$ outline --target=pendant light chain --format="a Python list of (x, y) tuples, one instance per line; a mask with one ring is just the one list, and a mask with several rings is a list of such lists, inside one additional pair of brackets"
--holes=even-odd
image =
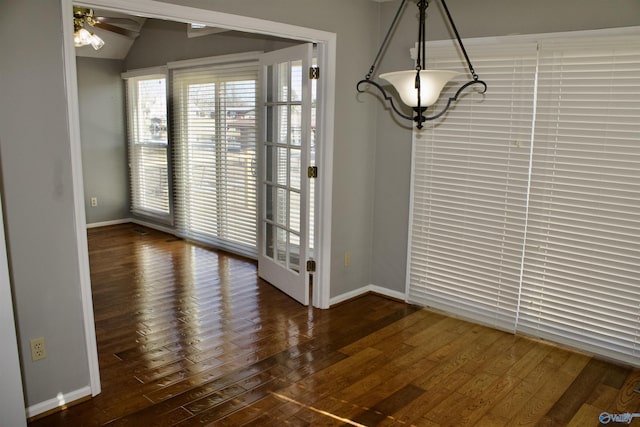
[(474, 81), (478, 81), (479, 77), (476, 73), (464, 46), (458, 31), (447, 6), (445, 0), (440, 0), (446, 13), (450, 24), (465, 58), (468, 65), (469, 70), (472, 76)]
[(418, 130), (422, 128), (422, 124), (425, 120), (423, 113), (426, 109), (422, 107), (422, 91), (420, 74), (421, 70), (426, 69), (426, 10), (429, 5), (427, 0), (418, 0), (419, 16), (418, 52), (417, 53), (415, 86), (417, 93), (417, 107), (413, 109), (417, 114), (414, 120), (416, 121)]
[(422, 70), (426, 69), (426, 10), (429, 5), (428, 0), (418, 0), (419, 16), (419, 25), (418, 44), (418, 48), (416, 66), (416, 70)]
[(368, 72), (365, 77), (365, 80), (370, 80), (372, 76), (382, 54), (396, 26), (402, 11), (407, 0), (402, 0), (402, 1), (388, 30), (382, 43)]

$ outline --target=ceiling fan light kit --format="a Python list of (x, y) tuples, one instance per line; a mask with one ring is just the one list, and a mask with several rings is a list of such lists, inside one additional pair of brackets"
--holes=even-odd
[(356, 88), (359, 93), (365, 92), (361, 85), (370, 85), (378, 89), (396, 114), (405, 119), (415, 121), (417, 129), (422, 129), (425, 121), (433, 120), (441, 117), (458, 98), (462, 91), (473, 85), (479, 85), (480, 93), (485, 93), (487, 89), (486, 83), (480, 80), (473, 67), (445, 1), (441, 0), (442, 5), (451, 29), (455, 35), (460, 49), (467, 63), (472, 80), (462, 85), (453, 96), (449, 98), (447, 103), (443, 110), (431, 116), (425, 116), (427, 108), (436, 103), (445, 85), (452, 79), (461, 74), (457, 71), (441, 70), (426, 70), (426, 10), (429, 4), (429, 0), (417, 0), (419, 11), (419, 20), (416, 68), (411, 70), (392, 72), (379, 75), (380, 78), (387, 81), (396, 89), (403, 103), (412, 108), (415, 115), (411, 116), (404, 113), (397, 108), (392, 97), (388, 95), (380, 83), (375, 82), (372, 77), (391, 36), (395, 29), (406, 2), (406, 0), (402, 0), (389, 29), (365, 78), (357, 83)]
[(134, 39), (139, 36), (139, 30), (142, 24), (131, 17), (111, 17), (95, 16), (94, 9), (75, 6), (73, 8), (74, 36), (74, 43), (76, 47), (91, 45), (96, 51), (104, 46), (105, 41), (99, 36), (90, 30), (93, 28), (98, 28), (103, 31), (107, 31), (130, 39)]
[(84, 28), (85, 23), (92, 27), (97, 23), (93, 16), (93, 11), (90, 9), (74, 7), (74, 43), (75, 47), (80, 47), (90, 45), (96, 50), (98, 50), (104, 46), (104, 40), (100, 37)]

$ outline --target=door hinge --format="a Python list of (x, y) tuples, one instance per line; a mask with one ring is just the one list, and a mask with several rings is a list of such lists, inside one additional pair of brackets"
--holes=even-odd
[(309, 167), (308, 168), (308, 178), (317, 178), (318, 176), (318, 170), (317, 166), (311, 166)]
[(318, 80), (320, 77), (320, 68), (318, 67), (310, 67), (309, 70), (309, 79), (314, 80)]
[(306, 264), (306, 271), (309, 272), (315, 272), (316, 270), (316, 264), (315, 260), (311, 259), (309, 259)]

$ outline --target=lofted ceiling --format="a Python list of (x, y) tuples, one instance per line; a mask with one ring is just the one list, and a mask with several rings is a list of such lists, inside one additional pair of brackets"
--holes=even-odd
[[(146, 22), (147, 18), (129, 15), (112, 11), (93, 8), (95, 18), (106, 18), (109, 24), (129, 31), (138, 35), (128, 36), (120, 34), (100, 28), (86, 26), (86, 28), (97, 35), (104, 40), (105, 44), (102, 48), (96, 51), (89, 44), (88, 46), (76, 47), (76, 56), (107, 59), (125, 59), (128, 53)], [(228, 31), (224, 29), (205, 27), (207, 28), (193, 28), (188, 24), (184, 24), (188, 37), (197, 37)], [(371, 0), (380, 3), (394, 0)]]

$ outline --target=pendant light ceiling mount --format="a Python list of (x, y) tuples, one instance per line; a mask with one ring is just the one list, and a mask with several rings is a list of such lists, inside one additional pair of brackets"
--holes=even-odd
[(440, 0), (451, 28), (455, 35), (459, 46), (467, 63), (472, 80), (462, 85), (457, 91), (454, 96), (449, 98), (447, 103), (443, 110), (432, 116), (425, 116), (427, 108), (436, 103), (444, 86), (452, 79), (461, 73), (447, 70), (426, 70), (426, 10), (429, 5), (429, 0), (417, 0), (417, 5), (419, 9), (419, 27), (416, 66), (414, 70), (399, 71), (381, 74), (380, 78), (392, 84), (396, 89), (402, 101), (414, 110), (416, 116), (409, 116), (398, 109), (392, 97), (387, 94), (382, 85), (372, 80), (375, 69), (379, 62), (405, 6), (406, 0), (402, 0), (389, 29), (365, 78), (357, 83), (356, 88), (359, 93), (365, 92), (364, 85), (371, 85), (378, 89), (397, 115), (405, 119), (415, 121), (417, 129), (422, 129), (425, 121), (433, 120), (442, 116), (465, 89), (473, 85), (481, 85), (480, 93), (485, 93), (487, 89), (486, 83), (480, 80), (473, 67), (445, 1)]

